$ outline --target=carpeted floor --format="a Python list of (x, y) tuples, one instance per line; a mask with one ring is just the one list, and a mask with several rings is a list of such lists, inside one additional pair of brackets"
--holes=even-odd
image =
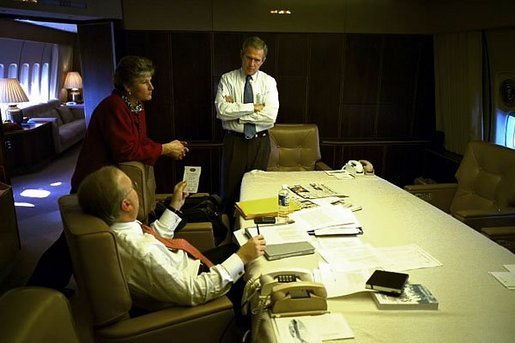
[[(62, 225), (57, 202), (58, 198), (69, 193), (70, 187), (70, 180), (81, 145), (77, 145), (59, 156), (43, 168), (33, 173), (13, 177), (11, 181), (15, 202), (21, 245), (21, 249), (14, 272), (8, 281), (7, 287), (10, 288), (24, 285), (42, 253), (55, 241), (62, 231)], [(49, 194), (42, 198), (27, 196), (26, 193), (32, 193), (36, 191)]]

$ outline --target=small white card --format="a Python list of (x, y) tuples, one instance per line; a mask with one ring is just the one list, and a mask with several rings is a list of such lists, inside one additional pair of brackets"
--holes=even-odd
[(488, 272), (492, 275), (503, 285), (507, 288), (510, 289), (515, 290), (515, 273), (509, 272)]
[(185, 166), (183, 180), (187, 181), (187, 185), (185, 191), (186, 192), (190, 194), (193, 193), (197, 193), (198, 189), (201, 171), (201, 167), (199, 166)]

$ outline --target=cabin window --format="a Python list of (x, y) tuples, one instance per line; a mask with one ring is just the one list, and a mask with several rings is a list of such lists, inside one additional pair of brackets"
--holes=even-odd
[(29, 64), (27, 63), (23, 63), (21, 67), (19, 78), (20, 83), (24, 89), (30, 100), (31, 97), (30, 91), (29, 74)]
[(514, 112), (510, 112), (507, 117), (506, 129), (505, 140), (505, 146), (506, 146), (510, 148), (515, 149), (515, 114)]
[(8, 74), (7, 78), (17, 78), (18, 65), (14, 63), (12, 63), (9, 65)]

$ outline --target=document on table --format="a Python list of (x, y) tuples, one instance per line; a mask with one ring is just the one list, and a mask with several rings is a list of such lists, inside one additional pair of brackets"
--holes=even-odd
[(303, 209), (313, 207), (327, 205), (331, 204), (332, 205), (338, 205), (349, 209), (354, 212), (362, 209), (362, 207), (354, 202), (350, 197), (343, 198), (337, 197), (326, 197), (324, 198), (312, 199), (308, 199), (296, 198), (295, 200)]
[[(290, 224), (274, 225), (260, 226), (259, 228), (260, 234), (264, 236), (267, 244), (277, 244), (298, 242), (305, 241), (310, 241), (311, 239), (305, 230), (296, 223)], [(257, 228), (254, 226), (245, 228), (245, 233), (248, 237), (252, 237), (257, 235)]]
[(197, 193), (198, 191), (199, 182), (201, 171), (201, 167), (199, 166), (186, 166), (185, 165), (184, 170), (183, 180), (188, 182), (185, 191), (187, 193)]
[(374, 247), (368, 244), (363, 244), (361, 245), (357, 245), (350, 247), (342, 245), (340, 248), (336, 246), (330, 249), (318, 249), (319, 253), (326, 262), (330, 265), (332, 270), (336, 272), (345, 272), (374, 269), (385, 269), (384, 265), (386, 261), (382, 257)]
[(320, 254), (330, 265), (333, 270), (339, 272), (353, 271), (367, 269), (382, 269), (396, 271), (404, 271), (408, 270), (441, 266), (442, 264), (428, 253), (415, 244), (383, 248), (378, 248), (366, 244), (349, 247), (343, 246), (335, 246), (318, 250)]
[(384, 247), (376, 248), (383, 259), (385, 261), (384, 266), (386, 270), (401, 271), (441, 266), (442, 264), (436, 259), (416, 244), (408, 244), (408, 245), (389, 247)]
[(326, 313), (319, 315), (312, 315), (289, 317), (283, 317), (273, 318), (273, 325), (277, 342), (286, 343), (296, 343), (303, 342), (316, 343), (324, 341), (354, 338), (354, 335), (351, 329), (342, 313)]
[(515, 290), (515, 265), (504, 265), (504, 267), (509, 271), (507, 272), (488, 272), (497, 279), (502, 285), (511, 290)]
[(333, 229), (340, 228), (344, 229), (357, 228), (362, 228), (358, 220), (351, 210), (337, 205), (327, 205), (304, 209), (290, 214), (290, 218), (300, 225), (301, 225), (308, 231), (313, 230), (316, 236), (319, 229), (322, 234), (324, 229)]
[(298, 184), (288, 187), (291, 191), (300, 197), (307, 199), (312, 199), (328, 197), (336, 196), (341, 197), (346, 197), (346, 195), (338, 193), (331, 189), (325, 185), (320, 183), (311, 183), (308, 185), (302, 185)]
[(353, 179), (354, 177), (353, 175), (348, 172), (344, 170), (327, 170), (325, 171), (327, 175), (333, 176), (338, 179)]
[(352, 271), (340, 272), (332, 270), (329, 264), (322, 262), (319, 263), (319, 268), (313, 271), (315, 281), (322, 283), (326, 289), (328, 298), (338, 297), (365, 291), (365, 285), (367, 280), (375, 269), (364, 269)]

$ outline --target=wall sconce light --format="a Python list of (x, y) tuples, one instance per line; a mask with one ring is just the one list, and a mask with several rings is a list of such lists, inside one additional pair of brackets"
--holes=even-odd
[(18, 80), (13, 78), (2, 78), (0, 81), (0, 103), (7, 103), (8, 105), (6, 112), (8, 119), (19, 124), (21, 124), (23, 120), (23, 115), (21, 109), (17, 107), (17, 103), (30, 101), (25, 92), (21, 86)]
[(64, 86), (69, 91), (68, 95), (68, 99), (72, 102), (78, 103), (82, 102), (81, 99), (81, 94), (80, 89), (82, 89), (82, 79), (79, 73), (77, 72), (68, 72), (65, 79)]

